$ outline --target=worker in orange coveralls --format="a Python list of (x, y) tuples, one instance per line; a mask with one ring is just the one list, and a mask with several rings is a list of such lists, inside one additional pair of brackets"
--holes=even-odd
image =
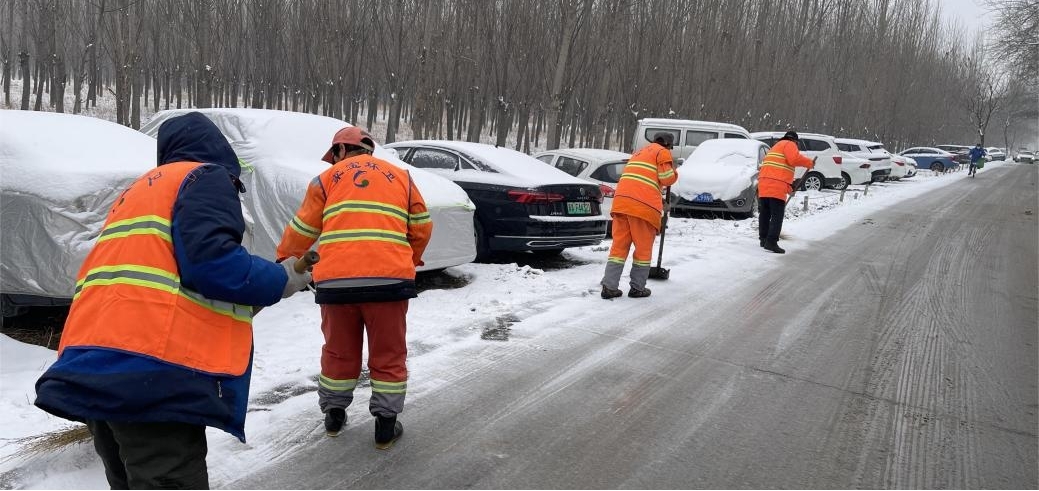
[(798, 147), (799, 138), (796, 132), (788, 131), (768, 152), (760, 167), (758, 188), (759, 206), (759, 232), (760, 246), (772, 252), (781, 254), (786, 252), (778, 244), (785, 212), (785, 206), (791, 192), (795, 174), (795, 167), (804, 167), (810, 170), (813, 166), (813, 161), (799, 152)]
[(347, 127), (337, 132), (323, 160), (333, 165), (311, 182), (299, 211), (287, 226), (277, 252), (279, 257), (302, 256), (316, 240), (321, 261), (314, 266), (315, 300), (320, 305), (325, 343), (322, 349), (319, 385), (319, 406), (325, 414), (326, 435), (336, 437), (347, 422), (345, 409), (350, 405), (361, 372), (363, 339), (367, 333), (371, 396), (369, 410), (375, 418), (375, 447), (387, 450), (401, 435), (404, 429), (396, 417), (403, 409), (407, 385), (406, 315), (410, 298), (416, 297), (416, 269), (432, 234), (432, 223), (423, 198), (407, 170), (373, 156), (375, 143), (367, 132), (357, 127)]
[(653, 243), (660, 230), (663, 211), (662, 188), (676, 182), (678, 177), (673, 165), (671, 150), (674, 141), (671, 133), (657, 133), (653, 142), (633, 155), (625, 166), (617, 186), (611, 212), (613, 223), (613, 241), (602, 281), (601, 298), (606, 299), (616, 298), (624, 294), (619, 288), (620, 280), (632, 242), (635, 246), (630, 274), (629, 297), (641, 298), (650, 296), (651, 292), (646, 286), (651, 266)]

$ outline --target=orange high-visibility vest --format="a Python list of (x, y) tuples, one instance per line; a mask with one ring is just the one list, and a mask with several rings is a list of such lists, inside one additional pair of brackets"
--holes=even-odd
[(668, 149), (656, 143), (652, 143), (633, 155), (625, 166), (617, 185), (611, 213), (618, 213), (638, 217), (652, 224), (654, 228), (659, 230), (663, 213), (662, 188), (674, 184), (677, 180), (677, 173), (673, 167), (672, 155)]
[(75, 294), (61, 339), (59, 354), (68, 347), (96, 347), (113, 349), (150, 357), (176, 365), (214, 374), (238, 376), (245, 374), (252, 350), (251, 307), (209, 299), (181, 285), (171, 234), (172, 213), (182, 182), (189, 173), (203, 164), (192, 162), (177, 162), (160, 166), (143, 175), (126, 190), (112, 207), (108, 218), (95, 244), (78, 273)]
[(340, 161), (312, 180), (300, 209), (287, 226), (277, 251), (278, 257), (301, 256), (317, 240), (317, 251), (322, 259), (313, 269), (313, 278), (319, 287), (323, 281), (362, 278), (414, 280), (416, 266), (422, 264), (421, 258), (432, 231), (432, 222), (422, 196), (412, 182), (408, 172), (386, 161), (364, 154)]
[(761, 197), (781, 199), (786, 202), (792, 189), (795, 173), (795, 167), (805, 167), (809, 169), (813, 168), (813, 162), (798, 151), (797, 143), (791, 140), (781, 140), (770, 149), (762, 163), (759, 172), (758, 196)]

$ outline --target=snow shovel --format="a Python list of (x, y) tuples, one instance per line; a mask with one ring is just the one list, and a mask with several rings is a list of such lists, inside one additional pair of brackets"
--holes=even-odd
[[(293, 265), (293, 269), (298, 273), (301, 274), (308, 269), (319, 262), (320, 258), (319, 254), (315, 251), (309, 250)], [(265, 307), (261, 306), (253, 306), (253, 316), (259, 313)]]
[(661, 266), (665, 235), (672, 199), (670, 185), (666, 189), (666, 202), (661, 226), (660, 241), (656, 266), (651, 267), (647, 278), (661, 280), (669, 280), (670, 270)]

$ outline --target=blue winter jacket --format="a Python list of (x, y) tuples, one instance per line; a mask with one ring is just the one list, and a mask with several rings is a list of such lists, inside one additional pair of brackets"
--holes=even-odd
[[(158, 132), (158, 165), (183, 161), (206, 163), (188, 175), (182, 183), (174, 205), (171, 227), (175, 255), (182, 284), (212, 299), (248, 305), (271, 305), (279, 300), (288, 276), (280, 265), (250, 254), (241, 244), (245, 226), (238, 195), (245, 190), (239, 180), (240, 168), (237, 157), (217, 127), (202, 114), (194, 112), (165, 121)], [(244, 426), (252, 362), (241, 377), (218, 376), (171, 364), (146, 356), (103, 348), (76, 347), (67, 349), (36, 383), (37, 406), (50, 413), (73, 421), (100, 420), (122, 422), (181, 422), (219, 428), (245, 441)], [(148, 327), (148, 319), (141, 319), (142, 330)]]
[(972, 147), (969, 153), (969, 157), (971, 162), (976, 162), (980, 160), (984, 156), (988, 153), (984, 148), (976, 147)]

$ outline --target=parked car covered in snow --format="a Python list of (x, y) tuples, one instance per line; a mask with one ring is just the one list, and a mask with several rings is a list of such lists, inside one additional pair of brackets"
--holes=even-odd
[(601, 208), (604, 215), (609, 216), (616, 187), (624, 168), (631, 154), (611, 150), (577, 148), (573, 149), (560, 149), (542, 152), (532, 155), (537, 159), (573, 176), (598, 184), (603, 194), (603, 200)]
[(897, 154), (891, 153), (892, 165), (892, 173), (893, 179), (898, 180), (905, 178), (910, 178), (915, 176), (917, 172), (917, 166), (915, 161), (911, 158)]
[(995, 147), (990, 147), (986, 149), (989, 160), (994, 161), (1002, 161), (1006, 159), (1007, 155), (1003, 149)]
[(858, 157), (866, 159), (870, 162), (871, 178), (871, 182), (882, 182), (891, 177), (901, 177), (901, 175), (897, 176), (892, 176), (893, 168), (890, 153), (884, 149), (881, 143), (857, 139), (840, 138), (835, 140), (839, 149)]
[(634, 153), (651, 143), (659, 133), (667, 133), (672, 135), (674, 143), (671, 152), (676, 163), (688, 156), (703, 142), (712, 139), (749, 139), (751, 134), (742, 126), (726, 123), (706, 121), (658, 118), (646, 118), (638, 121), (632, 143)]
[(728, 212), (752, 216), (757, 207), (757, 188), (759, 167), (770, 147), (764, 143), (753, 139), (715, 139), (702, 142), (686, 159), (681, 168), (678, 180), (672, 187), (672, 210), (677, 211), (690, 211), (694, 210)]
[[(843, 158), (832, 136), (798, 132), (799, 138), (798, 147), (801, 153), (810, 158), (815, 158), (815, 164), (812, 170), (808, 171), (803, 167), (797, 167), (795, 171), (795, 178), (803, 178), (801, 189), (819, 190), (827, 187), (842, 190), (846, 183), (842, 175), (842, 165)], [(785, 132), (752, 132), (751, 137), (765, 143), (771, 148), (781, 139)]]
[(422, 140), (397, 142), (385, 146), (396, 151), (405, 162), (452, 180), (466, 191), (477, 207), (475, 222), (477, 259), (486, 259), (495, 251), (531, 251), (546, 254), (557, 254), (567, 247), (596, 245), (605, 238), (608, 218), (602, 211), (602, 193), (599, 186), (561, 171), (521, 152), (485, 144), (453, 141)]
[[(213, 121), (230, 143), (243, 165), (242, 179), (248, 191), (243, 197), (244, 211), (255, 222), (247, 231), (247, 245), (252, 253), (272, 259), (285, 228), (296, 212), (312, 179), (329, 167), (321, 158), (330, 146), (334, 133), (349, 124), (337, 119), (305, 113), (258, 109), (213, 108), (197, 110)], [(378, 144), (373, 155), (407, 169), (426, 202), (433, 224), (433, 234), (423, 256), (424, 265), (419, 267), (419, 271), (435, 270), (471, 262), (477, 253), (470, 238), (474, 236), (473, 222), (474, 206), (462, 189), (447, 179), (403, 163), (393, 154)], [(140, 131), (156, 137), (160, 124), (168, 119), (194, 110), (167, 110), (155, 114)]]
[(955, 155), (947, 151), (932, 147), (913, 147), (899, 152), (900, 155), (914, 159), (918, 167), (928, 169), (934, 172), (943, 172), (956, 169), (959, 166), (955, 159)]
[(0, 300), (4, 316), (15, 315), (28, 306), (70, 304), (78, 271), (99, 234), (113, 202), (135, 179), (156, 166), (156, 141), (124, 126), (91, 117), (36, 111), (1, 110), (0, 115), (0, 167), (5, 177), (0, 183), (0, 228), (3, 232), (3, 246), (0, 250)]

